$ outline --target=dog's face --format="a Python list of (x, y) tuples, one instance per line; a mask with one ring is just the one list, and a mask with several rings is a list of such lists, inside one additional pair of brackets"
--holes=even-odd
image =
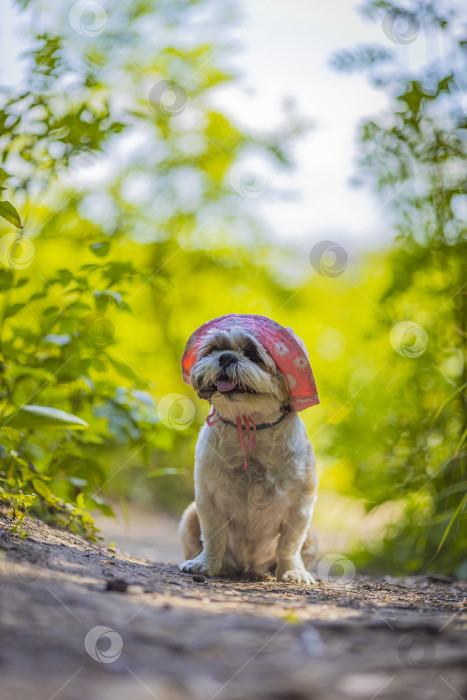
[(289, 395), (286, 380), (267, 351), (250, 333), (237, 328), (228, 331), (212, 330), (206, 337), (198, 350), (198, 358), (191, 371), (191, 383), (200, 398), (209, 400), (223, 417), (230, 418), (240, 415), (267, 414), (289, 405)]

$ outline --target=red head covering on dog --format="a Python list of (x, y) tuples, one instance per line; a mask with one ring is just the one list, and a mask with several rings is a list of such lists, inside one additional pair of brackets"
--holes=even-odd
[(249, 314), (231, 314), (211, 320), (199, 327), (189, 338), (181, 361), (183, 380), (190, 385), (190, 374), (205, 336), (212, 329), (228, 331), (234, 327), (238, 327), (253, 335), (272, 357), (280, 371), (284, 374), (288, 383), (292, 410), (297, 412), (319, 403), (317, 389), (310, 364), (307, 351), (301, 339), (293, 333), (292, 329), (283, 327), (267, 317)]

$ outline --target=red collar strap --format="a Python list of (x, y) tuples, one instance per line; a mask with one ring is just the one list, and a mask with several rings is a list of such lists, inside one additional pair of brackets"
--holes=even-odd
[[(244, 458), (243, 468), (247, 469), (246, 453), (242, 430), (246, 432), (247, 436), (247, 447), (248, 451), (254, 451), (256, 444), (256, 431), (272, 427), (283, 421), (290, 411), (282, 413), (280, 417), (276, 421), (269, 423), (262, 423), (257, 426), (252, 419), (244, 415), (242, 417), (238, 416), (235, 423), (217, 414), (217, 418), (215, 418), (216, 410), (213, 405), (212, 410), (205, 420), (210, 428), (220, 420), (224, 423), (237, 428), (238, 435)], [(253, 435), (251, 435), (250, 425), (253, 430)]]

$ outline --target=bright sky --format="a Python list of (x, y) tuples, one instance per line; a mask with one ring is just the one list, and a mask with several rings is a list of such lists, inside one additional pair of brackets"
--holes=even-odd
[[(352, 188), (348, 182), (354, 173), (358, 153), (357, 130), (359, 121), (383, 109), (384, 96), (370, 87), (363, 75), (342, 75), (332, 71), (328, 62), (334, 51), (363, 42), (376, 42), (395, 47), (384, 34), (380, 25), (363, 21), (355, 11), (355, 4), (349, 0), (333, 0), (327, 3), (308, 0), (242, 0), (244, 21), (235, 32), (244, 50), (234, 60), (244, 76), (239, 86), (222, 90), (216, 101), (240, 122), (259, 130), (272, 128), (280, 122), (284, 97), (295, 101), (298, 112), (316, 124), (310, 133), (291, 142), (296, 165), (295, 171), (260, 171), (258, 177), (266, 188), (257, 199), (257, 210), (267, 223), (273, 237), (300, 244), (328, 238), (346, 246), (379, 246), (391, 237), (386, 214), (379, 200), (366, 190)], [(22, 25), (11, 8), (7, 6), (0, 31), (0, 61), (1, 83), (11, 85), (17, 81), (20, 73), (16, 56), (25, 48)], [(278, 188), (289, 193), (285, 200), (279, 200), (273, 194)]]
[[(370, 87), (363, 75), (345, 75), (336, 73), (329, 65), (330, 56), (339, 49), (351, 47), (361, 42), (393, 45), (387, 38), (379, 25), (363, 21), (355, 11), (355, 4), (349, 0), (333, 0), (327, 3), (302, 0), (243, 0), (244, 22), (238, 33), (243, 45), (243, 51), (234, 62), (243, 69), (245, 87), (228, 90), (221, 103), (242, 122), (251, 124), (258, 129), (272, 127), (277, 123), (284, 97), (292, 97), (300, 113), (316, 122), (314, 127), (306, 137), (299, 137), (292, 146), (297, 168), (291, 176), (270, 179), (268, 188), (258, 200), (258, 207), (272, 229), (281, 238), (313, 241), (329, 238), (339, 243), (351, 242), (378, 245), (388, 240), (387, 216), (381, 209), (381, 202), (370, 193), (350, 186), (349, 181), (355, 170), (358, 153), (357, 135), (359, 121), (383, 109), (385, 102), (383, 95)], [(288, 190), (296, 190), (299, 197), (289, 197), (287, 201), (271, 201), (268, 190), (276, 188), (276, 182)]]

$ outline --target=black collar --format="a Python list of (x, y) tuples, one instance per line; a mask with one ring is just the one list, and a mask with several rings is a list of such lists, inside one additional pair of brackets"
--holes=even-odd
[[(269, 428), (275, 426), (281, 422), (289, 415), (289, 411), (283, 413), (275, 422), (269, 423), (263, 423), (256, 426), (256, 430), (261, 430)], [(226, 424), (230, 425), (236, 428), (237, 424), (227, 419), (225, 419), (220, 416), (221, 421)], [(245, 430), (245, 427), (242, 423), (242, 429)]]

